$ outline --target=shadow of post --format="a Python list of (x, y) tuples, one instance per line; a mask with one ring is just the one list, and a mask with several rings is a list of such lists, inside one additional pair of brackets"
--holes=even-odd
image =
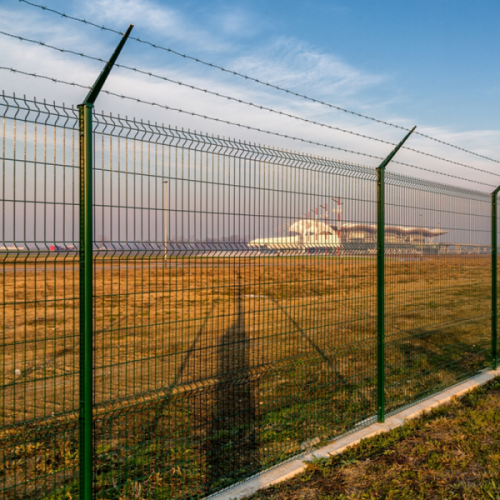
[(242, 289), (239, 275), (236, 276), (238, 281), (235, 287), (236, 303), (235, 321), (224, 333), (220, 339), (217, 351), (217, 374), (218, 384), (214, 389), (213, 406), (206, 451), (207, 467), (207, 490), (212, 491), (236, 480), (250, 475), (259, 469), (259, 451), (256, 436), (256, 424), (257, 416), (256, 401), (257, 379), (252, 379), (249, 372), (250, 364), (250, 340), (246, 332), (242, 296)]

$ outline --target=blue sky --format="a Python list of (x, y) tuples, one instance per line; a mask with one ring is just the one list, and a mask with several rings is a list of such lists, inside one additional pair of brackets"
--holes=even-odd
[[(368, 94), (372, 99), (393, 96), (397, 111), (413, 116), (417, 121), (442, 126), (453, 125), (461, 129), (497, 127), (500, 91), (499, 68), (495, 63), (500, 37), (498, 22), (500, 15), (500, 3), (493, 1), (472, 2), (457, 0), (420, 0), (416, 2), (392, 1), (356, 1), (352, 2), (316, 1), (309, 7), (306, 2), (287, 2), (287, 16), (278, 23), (279, 31), (299, 34), (324, 52), (335, 55), (359, 70), (384, 76), (383, 85), (372, 88)], [(279, 14), (276, 7), (269, 15), (274, 18)], [(259, 9), (266, 3), (258, 1)], [(274, 2), (275, 7), (283, 2)]]
[[(460, 0), (421, 0), (417, 2), (360, 0), (352, 1), (219, 1), (89, 0), (85, 2), (42, 0), (46, 6), (123, 31), (132, 22), (136, 36), (346, 108), (408, 127), (416, 124), (422, 132), (485, 155), (500, 159), (500, 82), (497, 55), (500, 38), (498, 27), (500, 2), (488, 0), (473, 3)], [(119, 62), (335, 126), (397, 142), (403, 131), (379, 125), (273, 91), (134, 42), (127, 43)], [(110, 90), (201, 113), (378, 155), (387, 154), (391, 147), (285, 119), (116, 68), (105, 87)], [(118, 36), (58, 17), (14, 0), (0, 1), (0, 30), (107, 59), (118, 41)], [(1, 36), (0, 65), (91, 85), (102, 64), (27, 44)], [(377, 161), (248, 132), (144, 106), (137, 106), (102, 94), (96, 107), (142, 118), (260, 142), (375, 166)], [(2, 71), (2, 90), (78, 105), (86, 92)], [(469, 165), (500, 172), (498, 165), (414, 136), (411, 146)], [(447, 163), (431, 160), (402, 151), (399, 159), (428, 168), (496, 184), (500, 178), (477, 173)], [(449, 182), (446, 178), (403, 168), (404, 173)]]

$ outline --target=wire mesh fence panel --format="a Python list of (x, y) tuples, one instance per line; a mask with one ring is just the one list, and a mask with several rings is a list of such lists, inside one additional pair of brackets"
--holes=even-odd
[(471, 376), (491, 364), (491, 198), (483, 193), (423, 182), (391, 174), (387, 177), (386, 196), (386, 378), (387, 408), (389, 412), (416, 401)]
[(69, 120), (70, 110), (51, 105), (4, 97), (1, 107), (2, 121), (1, 228), (0, 259), (0, 323), (2, 333), (0, 351), (1, 380), (0, 393), (1, 408), (0, 443), (0, 488), (3, 498), (43, 498), (53, 494), (54, 485), (62, 486), (73, 482), (73, 491), (79, 491), (75, 479), (78, 469), (76, 457), (78, 446), (78, 368), (79, 342), (77, 329), (78, 317), (77, 235), (78, 193), (74, 121)]
[[(100, 113), (94, 115), (93, 237), (93, 493), (96, 498), (200, 498), (223, 488), (377, 419), (377, 191), (376, 170), (327, 159)], [(1, 366), (0, 489), (4, 498), (79, 498), (79, 420), (80, 340), (79, 225), (78, 112), (71, 108), (4, 96), (2, 104), (1, 247)], [(483, 194), (386, 173), (385, 279), (386, 383), (387, 411), (392, 412), (469, 376), (491, 363), (491, 201)]]
[[(95, 200), (96, 261), (95, 276), (95, 358), (94, 387), (97, 415), (95, 434), (95, 487), (98, 498), (140, 493), (144, 498), (164, 494), (171, 498), (197, 497), (211, 493), (313, 447), (375, 415), (375, 242), (361, 244), (356, 240), (355, 227), (374, 223), (375, 179), (372, 170), (340, 164), (318, 158), (148, 124), (97, 116)], [(349, 228), (350, 244), (341, 251), (342, 224)]]

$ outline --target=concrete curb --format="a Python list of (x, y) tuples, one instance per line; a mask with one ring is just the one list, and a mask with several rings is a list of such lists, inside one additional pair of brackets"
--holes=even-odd
[(485, 371), (451, 388), (437, 394), (387, 418), (383, 424), (376, 423), (363, 428), (335, 441), (320, 449), (314, 450), (298, 459), (289, 462), (262, 473), (220, 493), (206, 497), (212, 500), (230, 500), (239, 499), (251, 495), (259, 490), (289, 479), (303, 472), (307, 466), (306, 462), (316, 458), (324, 458), (341, 453), (346, 449), (359, 443), (362, 439), (366, 439), (401, 426), (407, 421), (419, 416), (433, 408), (444, 404), (467, 393), (473, 389), (484, 384), (500, 374), (500, 368), (494, 371)]

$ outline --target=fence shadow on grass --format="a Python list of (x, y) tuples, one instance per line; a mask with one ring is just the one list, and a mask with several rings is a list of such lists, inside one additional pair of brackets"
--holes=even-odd
[(207, 478), (206, 491), (213, 491), (228, 483), (228, 478), (240, 479), (251, 474), (260, 469), (259, 447), (256, 436), (256, 428), (258, 416), (257, 407), (257, 380), (250, 375), (250, 354), (251, 342), (246, 328), (240, 276), (237, 274), (235, 287), (236, 309), (233, 322), (219, 340), (217, 351), (217, 378), (219, 382), (214, 388), (211, 422), (206, 443)]

